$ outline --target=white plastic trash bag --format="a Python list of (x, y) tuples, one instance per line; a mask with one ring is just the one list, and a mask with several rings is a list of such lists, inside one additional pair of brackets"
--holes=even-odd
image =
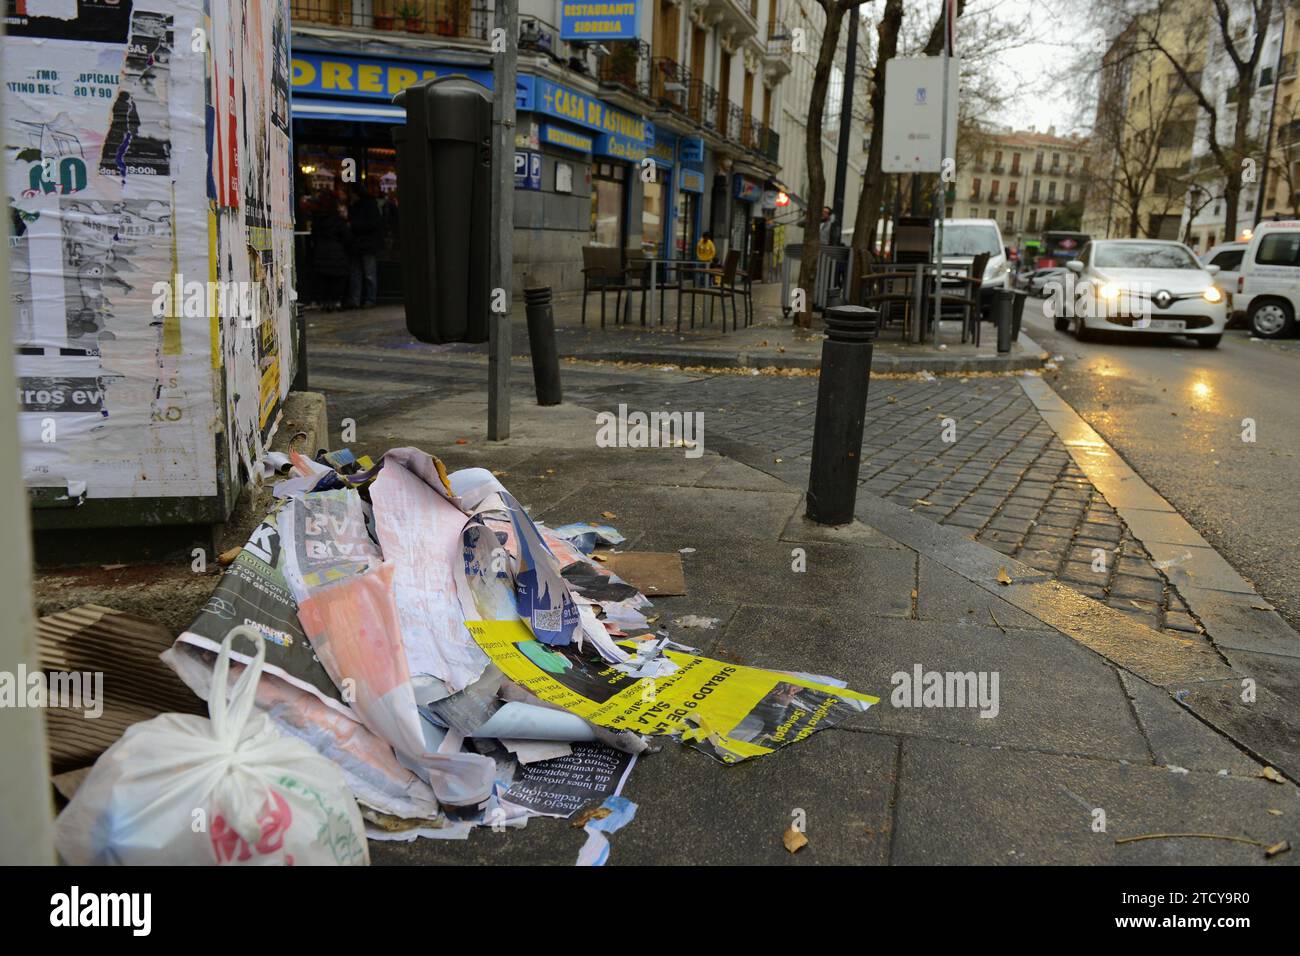
[[(264, 638), (249, 626), (232, 628), (223, 641), (213, 674), (214, 691), (209, 698), (209, 718), (168, 713), (130, 727), (98, 760), (57, 821), (56, 849), (68, 864), (216, 864), (363, 865), (369, 863), (363, 820), (339, 768), (301, 741), (281, 734), (264, 714), (254, 710), (254, 697), (265, 659)], [(256, 646), (256, 656), (228, 696), (220, 691), (227, 687), (231, 645), (237, 634), (250, 638)]]

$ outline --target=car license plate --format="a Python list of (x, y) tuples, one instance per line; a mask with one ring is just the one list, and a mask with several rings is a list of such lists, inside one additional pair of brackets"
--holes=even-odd
[(1153, 331), (1174, 332), (1184, 331), (1186, 327), (1186, 323), (1182, 320), (1160, 319), (1152, 319), (1148, 328)]

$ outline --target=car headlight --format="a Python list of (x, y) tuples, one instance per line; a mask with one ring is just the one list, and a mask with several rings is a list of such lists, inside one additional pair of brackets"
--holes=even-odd
[(1113, 283), (1106, 283), (1099, 288), (1099, 295), (1108, 300), (1113, 300), (1118, 299), (1122, 291), (1121, 287)]
[(1202, 294), (1204, 299), (1210, 303), (1217, 303), (1223, 301), (1223, 293), (1215, 286), (1211, 285), (1204, 290)]

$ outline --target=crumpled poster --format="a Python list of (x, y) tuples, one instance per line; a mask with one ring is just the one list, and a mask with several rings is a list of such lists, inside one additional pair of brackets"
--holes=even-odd
[[(879, 698), (814, 680), (805, 675), (754, 668), (670, 650), (662, 652), (676, 667), (674, 672), (635, 677), (571, 646), (550, 646), (539, 643), (521, 621), (472, 621), (466, 623), (477, 642), (507, 678), (525, 688), (542, 701), (558, 705), (599, 726), (649, 735), (671, 735), (699, 745), (707, 741), (714, 755), (727, 764), (765, 755), (866, 710)], [(625, 642), (624, 647), (636, 648), (636, 642)]]

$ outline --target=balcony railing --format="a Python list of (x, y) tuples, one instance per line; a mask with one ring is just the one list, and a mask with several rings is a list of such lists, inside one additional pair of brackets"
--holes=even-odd
[(659, 105), (679, 113), (685, 113), (687, 109), (687, 99), (691, 83), (691, 76), (689, 70), (669, 57), (656, 57), (651, 60), (651, 98)]
[(991, 168), (991, 172), (995, 174), (1001, 174), (1005, 172), (1005, 166), (1001, 163), (995, 163)]
[(979, 200), (983, 197), (979, 190), (973, 190), (969, 197), (970, 200), (975, 201)]
[(708, 130), (719, 132), (718, 115), (719, 100), (717, 90), (702, 80), (692, 79), (687, 99), (687, 114), (692, 120)]
[(1018, 204), (1019, 200), (1017, 196), (1012, 195), (1008, 195), (1006, 199), (1006, 205), (1014, 205)]
[(613, 86), (641, 96), (649, 96), (651, 88), (651, 46), (643, 41), (628, 40), (624, 41), (610, 41), (605, 44), (610, 53), (599, 58), (597, 76), (602, 85)]
[(722, 132), (725, 138), (737, 142), (742, 142), (742, 129), (744, 122), (744, 113), (738, 104), (728, 104), (725, 118), (726, 126)]
[(373, 0), (369, 3), (358, 0), (291, 0), (291, 16), (295, 25), (316, 25), (481, 40), (487, 39), (492, 18), (491, 0)]
[(757, 152), (773, 162), (777, 162), (779, 158), (779, 148), (780, 138), (778, 133), (769, 127), (760, 123), (756, 125)]
[(990, 203), (997, 203), (1001, 202), (1001, 198), (1000, 194), (996, 193), (990, 193), (987, 201)]

